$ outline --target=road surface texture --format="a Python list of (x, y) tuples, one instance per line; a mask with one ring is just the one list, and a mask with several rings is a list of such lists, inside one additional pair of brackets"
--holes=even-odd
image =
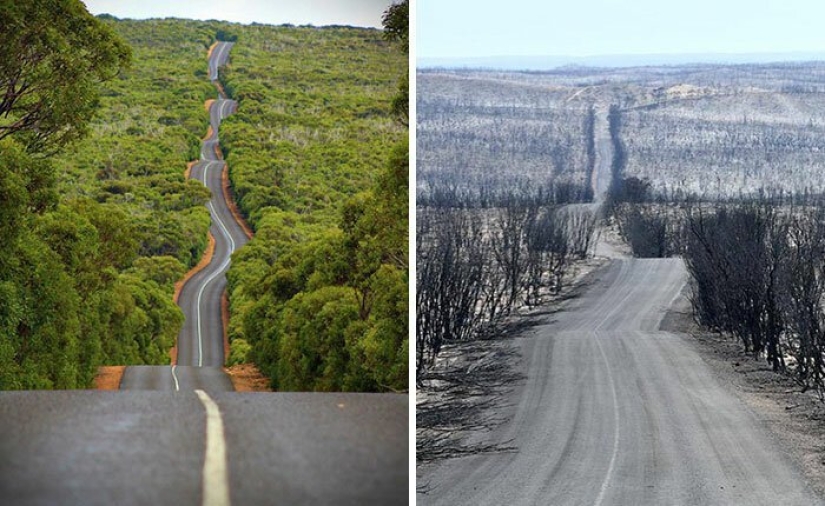
[[(139, 390), (171, 390), (199, 388), (209, 392), (233, 390), (231, 382), (222, 369), (225, 361), (221, 299), (226, 287), (225, 274), (229, 267), (231, 254), (247, 242), (247, 237), (234, 218), (224, 197), (222, 186), (222, 173), (225, 169), (225, 162), (218, 156), (219, 128), (221, 120), (237, 110), (237, 102), (220, 95), (218, 99), (212, 102), (210, 108), (210, 135), (204, 140), (201, 150), (201, 160), (192, 167), (190, 177), (202, 181), (212, 192), (212, 200), (207, 204), (212, 218), (211, 232), (215, 240), (215, 250), (209, 265), (189, 279), (182, 289), (178, 302), (185, 315), (185, 321), (178, 337), (177, 366), (174, 370), (170, 367), (130, 367), (125, 370), (120, 389)], [(218, 68), (226, 63), (232, 43), (218, 42), (210, 54), (209, 63), (210, 78), (214, 82), (218, 77)]]
[(725, 390), (683, 336), (658, 331), (662, 316), (685, 284), (686, 272), (680, 259), (615, 260), (594, 275), (590, 285), (555, 320), (534, 328), (518, 339), (527, 380), (515, 388), (499, 414), (510, 420), (485, 436), (492, 442), (518, 447), (516, 452), (479, 455), (444, 461), (428, 469), (422, 480), (430, 492), (418, 495), (418, 504), (471, 505), (529, 504), (603, 506), (626, 505), (822, 505), (753, 412)]
[[(190, 173), (212, 188), (212, 232), (216, 240), (213, 262), (185, 285), (179, 300), (187, 319), (179, 338), (178, 365), (127, 367), (119, 391), (0, 392), (0, 505), (193, 505), (324, 504), (361, 505), (407, 504), (409, 484), (408, 396), (395, 394), (236, 393), (223, 369), (223, 342), (220, 302), (231, 252), (247, 241), (224, 202), (220, 176), (223, 165), (214, 152), (220, 119), (234, 111), (237, 104), (222, 97), (214, 102), (211, 110), (212, 134), (204, 143), (201, 160)], [(209, 61), (212, 78), (232, 45), (218, 42)]]
[(609, 189), (612, 178), (612, 171), (611, 167), (612, 159), (612, 142), (609, 131), (608, 115), (603, 106), (597, 109), (594, 128), (594, 140), (596, 151), (596, 162), (591, 180), (591, 186), (594, 192), (595, 201), (600, 204), (604, 199)]
[(205, 475), (207, 454), (212, 461), (215, 448), (208, 448), (204, 438), (209, 421), (200, 397), (194, 392), (65, 391), (61, 392), (0, 392), (0, 505), (113, 505), (302, 504), (381, 505), (406, 503), (408, 495), (408, 421), (407, 396), (384, 394), (303, 394), (219, 393), (211, 395), (223, 416), (224, 434), (222, 445), (225, 466), (223, 476)]

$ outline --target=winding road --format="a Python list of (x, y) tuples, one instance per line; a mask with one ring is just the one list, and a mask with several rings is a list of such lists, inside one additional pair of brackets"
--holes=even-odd
[[(178, 302), (185, 315), (185, 323), (178, 336), (177, 364), (170, 367), (144, 366), (127, 368), (121, 382), (121, 389), (144, 390), (173, 390), (197, 388), (210, 392), (233, 390), (232, 383), (222, 369), (225, 362), (223, 324), (221, 300), (226, 288), (225, 274), (229, 267), (231, 254), (246, 243), (248, 238), (233, 216), (226, 201), (222, 186), (222, 175), (227, 166), (219, 154), (219, 129), (221, 120), (237, 110), (237, 102), (222, 95), (219, 89), (219, 97), (210, 103), (210, 124), (209, 135), (203, 142), (199, 161), (191, 167), (190, 177), (203, 182), (212, 192), (212, 200), (207, 204), (212, 220), (211, 233), (215, 240), (214, 254), (208, 266), (189, 279), (181, 291)], [(210, 53), (209, 62), (210, 79), (216, 84), (219, 68), (226, 64), (233, 42), (218, 42)]]
[[(235, 110), (236, 103), (221, 96), (211, 106), (212, 135), (204, 141), (201, 160), (190, 173), (212, 189), (211, 209), (216, 247), (212, 262), (184, 286), (179, 301), (188, 319), (179, 337), (178, 365), (168, 367), (128, 367), (119, 391), (58, 391), (0, 392), (0, 504), (28, 505), (141, 505), (178, 504), (212, 506), (274, 504), (386, 505), (407, 503), (409, 486), (409, 412), (407, 395), (354, 393), (237, 393), (221, 367), (224, 359), (220, 299), (226, 285), (224, 276), (232, 252), (247, 241), (228, 209), (220, 185), (224, 165), (215, 152), (219, 121)], [(210, 55), (210, 76), (216, 77), (217, 68), (225, 62), (232, 44), (218, 43)]]
[(430, 493), (418, 495), (418, 504), (469, 505), (576, 505), (591, 506), (664, 505), (697, 506), (768, 505), (805, 506), (822, 505), (752, 411), (723, 387), (684, 337), (659, 330), (661, 320), (686, 283), (686, 272), (681, 259), (618, 259), (596, 273), (582, 294), (551, 320), (516, 339), (524, 360), (525, 382), (515, 388), (499, 410), (509, 420), (490, 435), (490, 441), (518, 447), (516, 452), (479, 455), (445, 461), (428, 470), (422, 478)]

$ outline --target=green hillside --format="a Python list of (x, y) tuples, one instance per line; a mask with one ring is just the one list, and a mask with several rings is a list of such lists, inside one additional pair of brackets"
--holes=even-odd
[[(365, 192), (381, 180), (384, 187), (396, 185), (385, 176), (393, 147), (407, 135), (388, 113), (399, 75), (406, 71), (406, 57), (374, 29), (279, 27), (166, 19), (142, 21), (118, 20), (104, 16), (100, 24), (131, 48), (131, 62), (97, 86), (82, 89), (97, 114), (85, 125), (82, 117), (69, 118), (81, 138), (51, 152), (37, 148), (25, 133), (0, 138), (0, 232), (8, 244), (0, 261), (0, 388), (71, 388), (88, 386), (100, 364), (164, 364), (181, 326), (182, 314), (172, 301), (173, 283), (200, 258), (207, 244), (209, 190), (184, 178), (185, 163), (196, 158), (209, 121), (203, 103), (216, 94), (207, 77), (206, 51), (217, 37), (238, 39), (225, 80), (227, 90), (240, 100), (240, 113), (225, 123), (222, 138), (242, 210), (259, 235), (237, 256), (231, 274), (233, 358), (257, 361), (281, 387), (302, 389), (393, 388), (385, 377), (356, 384), (277, 382), (281, 338), (293, 327), (283, 326), (283, 305), (305, 296), (313, 310), (296, 303), (288, 325), (303, 329), (330, 326), (315, 320), (319, 313), (329, 314), (346, 330), (349, 341), (373, 347), (388, 297), (401, 314), (400, 285), (406, 290), (406, 207), (390, 216), (379, 193)], [(382, 229), (404, 235), (404, 245), (390, 254), (403, 260), (395, 271), (384, 272), (385, 245), (357, 243), (352, 213), (362, 213), (364, 203), (384, 210)], [(328, 251), (345, 246), (362, 256), (377, 255), (366, 272), (344, 256), (333, 275), (316, 268), (308, 289), (305, 279), (294, 283), (289, 294), (271, 280), (288, 265), (329, 259)], [(381, 288), (376, 312), (364, 307), (352, 314), (354, 296), (376, 289), (356, 286), (355, 271), (368, 278), (381, 269)], [(301, 368), (315, 356), (339, 352), (321, 341), (290, 355)], [(406, 332), (406, 294), (404, 290), (402, 320), (395, 321), (390, 342)], [(351, 348), (336, 358), (347, 363), (363, 352)], [(406, 201), (406, 165), (403, 178), (394, 189)], [(73, 9), (77, 2), (60, 1)], [(10, 38), (4, 48), (16, 48)], [(265, 316), (259, 309), (272, 305)], [(23, 18), (38, 22), (30, 13)]]
[(253, 359), (272, 380), (274, 388), (294, 390), (399, 390), (407, 388), (407, 129), (389, 112), (401, 78), (407, 71), (407, 56), (394, 44), (388, 44), (380, 31), (350, 28), (232, 27), (238, 39), (222, 81), (228, 94), (239, 101), (238, 112), (222, 124), (221, 139), (238, 205), (257, 235), (249, 244), (233, 256), (230, 278), (232, 360)]

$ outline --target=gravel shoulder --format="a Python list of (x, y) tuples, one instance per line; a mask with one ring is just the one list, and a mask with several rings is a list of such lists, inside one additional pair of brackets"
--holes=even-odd
[(694, 321), (687, 295), (690, 288), (686, 287), (667, 313), (661, 324), (661, 330), (684, 336), (726, 388), (742, 401), (766, 428), (793, 463), (797, 465), (811, 488), (821, 497), (825, 497), (825, 445), (822, 440), (825, 433), (825, 403), (821, 402), (813, 392), (804, 392), (792, 379), (773, 372), (767, 362), (742, 351), (741, 345), (735, 338), (724, 336), (704, 330)]

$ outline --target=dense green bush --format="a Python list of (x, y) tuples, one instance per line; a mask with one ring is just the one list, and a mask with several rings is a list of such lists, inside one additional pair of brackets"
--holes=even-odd
[[(99, 85), (96, 117), (78, 117), (86, 137), (59, 151), (44, 149), (24, 134), (0, 141), (0, 237), (4, 237), (4, 252), (0, 259), (0, 388), (73, 388), (89, 386), (100, 364), (165, 364), (183, 321), (182, 311), (172, 302), (174, 282), (199, 259), (206, 246), (210, 217), (204, 205), (211, 195), (200, 183), (184, 180), (185, 162), (199, 157), (200, 143), (209, 121), (202, 103), (216, 94), (206, 75), (206, 52), (222, 23), (174, 20), (123, 21), (104, 16), (101, 24), (131, 46), (131, 63)], [(83, 17), (78, 1), (61, 0), (76, 15)]]
[(98, 113), (83, 126), (88, 135), (52, 157), (31, 155), (25, 144), (13, 139), (0, 140), (0, 237), (4, 237), (4, 253), (0, 258), (0, 388), (71, 388), (89, 386), (100, 364), (163, 364), (181, 326), (183, 314), (172, 302), (173, 282), (199, 259), (207, 244), (209, 191), (182, 176), (187, 161), (197, 159), (209, 119), (202, 102), (217, 95), (207, 76), (206, 51), (217, 37), (237, 39), (230, 69), (221, 75), (226, 89), (240, 101), (239, 113), (226, 121), (221, 133), (240, 207), (256, 230), (256, 238), (235, 254), (231, 272), (231, 361), (255, 360), (280, 389), (347, 390), (406, 390), (407, 338), (407, 160), (406, 129), (389, 114), (407, 59), (375, 30), (335, 27), (330, 28), (247, 26), (211, 21), (160, 20), (132, 21), (103, 16), (99, 20), (132, 46), (132, 63), (100, 86)]
[(253, 241), (234, 255), (229, 275), (231, 312), (230, 339), (250, 344), (249, 356), (271, 378), (273, 387), (284, 390), (407, 390), (407, 208), (407, 130), (390, 111), (402, 75), (406, 73), (406, 56), (384, 40), (381, 31), (355, 28), (263, 27), (239, 27), (237, 44), (233, 47), (230, 66), (222, 75), (223, 87), (239, 101), (239, 111), (222, 124), (221, 141), (229, 165), (232, 186), (240, 208), (257, 233)]

